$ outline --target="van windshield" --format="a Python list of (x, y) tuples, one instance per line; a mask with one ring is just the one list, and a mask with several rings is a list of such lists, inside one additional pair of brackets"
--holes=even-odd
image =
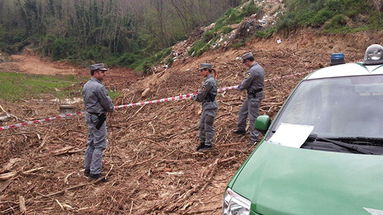
[(314, 126), (313, 133), (323, 137), (354, 137), (383, 138), (383, 75), (372, 75), (368, 76), (359, 76), (306, 80), (301, 83), (294, 92), (274, 123), (273, 131), (277, 130), (281, 123), (285, 123), (305, 125), (310, 125)]

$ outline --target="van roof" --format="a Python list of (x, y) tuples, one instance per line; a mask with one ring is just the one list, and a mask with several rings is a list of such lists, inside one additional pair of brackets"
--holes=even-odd
[(324, 78), (341, 77), (350, 76), (357, 76), (372, 75), (376, 75), (383, 74), (383, 64), (377, 65), (364, 65), (361, 63), (347, 63), (349, 64), (344, 64), (333, 66), (328, 67), (321, 69), (318, 70), (306, 76), (305, 80), (317, 79)]

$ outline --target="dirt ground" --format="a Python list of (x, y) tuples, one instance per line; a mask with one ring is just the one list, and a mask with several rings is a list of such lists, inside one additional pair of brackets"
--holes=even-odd
[[(72, 75), (84, 77), (89, 77), (89, 70), (86, 68), (71, 65), (67, 63), (63, 62), (53, 62), (48, 59), (44, 59), (28, 50), (23, 53), (19, 55), (11, 55), (10, 58), (11, 61), (9, 62), (0, 63), (0, 71), (11, 72), (19, 72), (31, 74), (48, 75)], [(119, 87), (126, 86), (136, 81), (139, 77), (131, 70), (124, 68), (113, 67), (109, 70), (107, 79), (110, 83), (109, 87), (113, 89), (119, 89)]]
[[(218, 95), (219, 111), (215, 121), (216, 135), (216, 144), (214, 150), (204, 153), (196, 153), (200, 104), (190, 101), (184, 101), (124, 109), (113, 114), (108, 120), (109, 132), (109, 144), (104, 157), (104, 173), (108, 175), (108, 182), (95, 184), (84, 177), (82, 171), (83, 153), (87, 136), (86, 126), (82, 117), (57, 121), (32, 127), (0, 132), (0, 175), (11, 174), (8, 178), (0, 181), (0, 214), (21, 214), (24, 209), (29, 214), (132, 214), (136, 215), (153, 214), (220, 214), (223, 195), (226, 185), (235, 172), (256, 146), (247, 145), (249, 136), (236, 136), (231, 133), (236, 127), (236, 116), (245, 94), (235, 91), (231, 91)], [(216, 50), (208, 52), (198, 58), (188, 58), (177, 60), (172, 67), (145, 78), (134, 77), (133, 81), (125, 76), (108, 79), (105, 84), (122, 90), (123, 95), (114, 102), (118, 104), (126, 104), (131, 102), (161, 98), (192, 92), (199, 88), (202, 80), (195, 71), (199, 63), (209, 62), (214, 63), (219, 74), (219, 83), (220, 87), (237, 85), (243, 78), (244, 67), (236, 58), (248, 51), (253, 51), (257, 61), (266, 69), (266, 80), (265, 94), (260, 113), (274, 116), (292, 89), (307, 73), (329, 64), (329, 55), (334, 52), (344, 52), (348, 61), (361, 61), (366, 47), (373, 43), (382, 43), (383, 32), (358, 33), (351, 35), (321, 35), (312, 31), (307, 30), (298, 32), (288, 38), (281, 36), (266, 40), (253, 40), (245, 47), (238, 49)], [(40, 119), (57, 113), (57, 107), (44, 104), (27, 102), (15, 103), (3, 102), (2, 106), (8, 111), (23, 120)], [(277, 44), (276, 39), (281, 39), (283, 43)], [(78, 103), (77, 108), (81, 109), (82, 105)], [(141, 97), (146, 89), (146, 96)]]

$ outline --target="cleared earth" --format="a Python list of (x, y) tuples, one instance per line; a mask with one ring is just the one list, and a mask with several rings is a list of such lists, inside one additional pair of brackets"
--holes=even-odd
[[(104, 173), (108, 175), (108, 182), (95, 184), (87, 180), (82, 173), (82, 164), (87, 132), (84, 121), (81, 117), (53, 122), (37, 126), (0, 132), (0, 173), (13, 175), (0, 181), (0, 214), (20, 214), (20, 199), (25, 199), (26, 212), (32, 214), (220, 214), (221, 203), (226, 184), (255, 147), (247, 144), (247, 137), (234, 136), (231, 132), (236, 128), (236, 116), (245, 94), (235, 91), (230, 91), (218, 96), (220, 108), (215, 122), (216, 132), (216, 145), (214, 150), (206, 153), (196, 153), (200, 104), (189, 101), (184, 101), (124, 109), (113, 114), (109, 119), (109, 144), (104, 157)], [(309, 72), (329, 64), (329, 55), (334, 52), (345, 52), (347, 61), (362, 61), (365, 48), (372, 43), (382, 43), (383, 33), (379, 32), (348, 35), (321, 35), (311, 31), (297, 33), (287, 38), (277, 37), (267, 40), (253, 40), (245, 48), (210, 51), (198, 58), (187, 58), (176, 61), (172, 68), (160, 71), (146, 78), (138, 78), (132, 74), (117, 68), (115, 74), (111, 71), (110, 76), (106, 81), (106, 85), (119, 90), (122, 95), (115, 100), (115, 104), (126, 104), (132, 102), (162, 98), (192, 92), (198, 89), (202, 80), (195, 71), (199, 63), (208, 62), (215, 64), (219, 75), (219, 83), (220, 87), (237, 85), (243, 78), (244, 67), (236, 58), (248, 51), (253, 51), (258, 62), (267, 70), (265, 96), (261, 109), (262, 114), (275, 115), (294, 86)], [(2, 101), (1, 105), (10, 113), (22, 120), (38, 119), (57, 114), (58, 105), (40, 101), (21, 101), (16, 103)], [(12, 124), (18, 122), (14, 120), (3, 124)], [(26, 69), (18, 69), (28, 73), (30, 67)], [(81, 110), (83, 105), (77, 104), (77, 109)], [(276, 40), (280, 38), (283, 40), (279, 45)], [(81, 69), (79, 75), (85, 76)], [(4, 64), (0, 64), (0, 68), (4, 68)]]

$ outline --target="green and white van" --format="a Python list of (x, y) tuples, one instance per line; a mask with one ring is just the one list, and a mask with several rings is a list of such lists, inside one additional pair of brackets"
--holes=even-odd
[(383, 46), (373, 45), (367, 49), (364, 63), (352, 63), (333, 66), (321, 69), (309, 75), (302, 80), (291, 94), (273, 121), (266, 115), (258, 117), (256, 124), (257, 129), (265, 131), (265, 136), (262, 141), (236, 173), (228, 184), (223, 203), (223, 215), (370, 215), (383, 215)]

